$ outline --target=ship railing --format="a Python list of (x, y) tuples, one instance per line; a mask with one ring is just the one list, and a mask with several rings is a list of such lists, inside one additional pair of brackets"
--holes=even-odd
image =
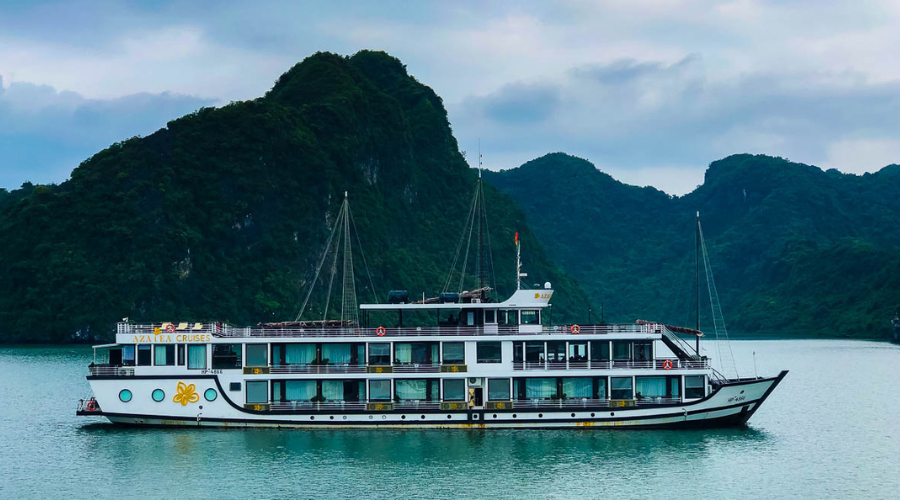
[[(319, 326), (301, 327), (237, 327), (226, 325), (209, 330), (217, 337), (332, 337), (376, 337), (380, 336), (397, 337), (441, 336), (492, 336), (515, 335), (569, 335), (573, 333), (573, 325), (564, 325), (544, 326), (534, 331), (520, 331), (519, 325), (506, 325), (482, 327), (470, 326), (404, 327), (323, 327)], [(651, 333), (645, 325), (623, 324), (613, 325), (591, 325), (579, 326), (574, 330), (581, 334), (640, 333)], [(153, 330), (140, 325), (142, 330)]]
[(687, 361), (674, 358), (659, 358), (654, 360), (618, 360), (596, 361), (579, 361), (557, 362), (542, 361), (532, 362), (513, 362), (513, 370), (567, 370), (590, 369), (649, 369), (662, 370), (685, 369), (709, 369), (709, 360), (701, 360)]
[[(327, 401), (323, 402), (295, 401), (286, 402), (282, 401), (275, 401), (270, 403), (269, 408), (274, 411), (308, 411), (312, 410), (321, 411), (337, 411), (350, 410), (354, 411), (367, 410), (367, 403), (374, 403), (391, 404), (391, 401)], [(392, 402), (392, 410), (439, 410), (441, 407), (441, 401), (411, 400), (401, 400)]]
[(134, 335), (172, 335), (176, 334), (183, 335), (191, 335), (195, 334), (214, 335), (219, 336), (223, 334), (227, 326), (220, 323), (205, 323), (169, 322), (138, 324), (123, 322), (117, 323), (117, 334)]
[(339, 373), (365, 373), (367, 369), (366, 365), (335, 364), (331, 365), (307, 364), (287, 364), (285, 365), (272, 365), (270, 368), (270, 373), (275, 374), (316, 374)]
[(123, 366), (101, 365), (94, 364), (88, 366), (90, 372), (92, 376), (134, 376), (135, 372), (135, 368), (131, 366)]
[(512, 400), (512, 407), (515, 409), (570, 409), (594, 407), (614, 407), (631, 406), (622, 404), (622, 401), (633, 402), (633, 405), (639, 406), (669, 404), (676, 404), (682, 400), (675, 398), (653, 397), (646, 397), (641, 399), (619, 400), (614, 400), (612, 406), (610, 400), (606, 399), (586, 398), (567, 398), (563, 399), (543, 398), (539, 398), (520, 400)]

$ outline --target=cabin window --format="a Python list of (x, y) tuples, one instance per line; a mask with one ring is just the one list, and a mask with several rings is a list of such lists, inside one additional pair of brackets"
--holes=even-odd
[(648, 361), (652, 359), (652, 342), (635, 342), (633, 346), (634, 352), (634, 359), (638, 361)]
[[(268, 382), (264, 381), (246, 381), (246, 402), (249, 404), (253, 404), (268, 403)], [(189, 362), (190, 364), (191, 351), (189, 348), (188, 353)]]
[(544, 363), (545, 359), (545, 342), (526, 342), (526, 352), (525, 356), (526, 362), (533, 363)]
[(501, 346), (501, 342), (477, 342), (476, 348), (477, 354), (477, 363), (499, 363), (502, 361)]
[(443, 345), (443, 363), (448, 364), (465, 364), (465, 344), (462, 342), (445, 342)]
[(241, 386), (240, 382), (231, 382), (229, 385), (229, 390), (233, 392), (236, 391), (240, 391), (241, 387)]
[(369, 380), (369, 400), (378, 401), (387, 401), (391, 400), (391, 380)]
[(147, 344), (138, 345), (137, 358), (137, 364), (140, 366), (147, 366), (151, 365), (151, 345)]
[(186, 354), (185, 349), (185, 345), (183, 344), (178, 344), (177, 347), (177, 353), (178, 351), (177, 360), (177, 365), (180, 366), (184, 366), (185, 364), (185, 356)]
[(498, 323), (502, 325), (518, 325), (518, 310), (500, 310), (498, 313)]
[(705, 396), (705, 385), (704, 376), (685, 376), (685, 385), (684, 394), (686, 399), (690, 399), (701, 398)]
[(569, 361), (576, 362), (583, 362), (587, 361), (587, 342), (580, 342), (578, 343), (569, 343)]
[(484, 320), (485, 324), (492, 324), (496, 323), (496, 310), (490, 309), (488, 309), (484, 311)]
[(473, 311), (470, 311), (466, 312), (466, 325), (469, 326), (474, 326), (475, 324), (475, 312)]
[(592, 398), (594, 394), (594, 387), (593, 379), (588, 377), (579, 377), (575, 378), (562, 378), (562, 395), (566, 398)]
[(394, 383), (395, 385), (395, 393), (398, 400), (431, 401), (437, 399), (439, 388), (439, 383), (438, 379), (396, 379)]
[(550, 363), (566, 363), (566, 343), (563, 341), (552, 341), (547, 343), (547, 358)]
[(610, 349), (608, 341), (590, 341), (590, 357), (591, 361), (610, 361)]
[(437, 361), (439, 357), (438, 355), (439, 345), (437, 342), (415, 342), (411, 343), (394, 343), (394, 362), (404, 364), (431, 364)]
[(246, 366), (268, 366), (267, 355), (268, 348), (267, 344), (246, 344)]
[(188, 345), (187, 354), (187, 369), (207, 369), (206, 344), (200, 345)]
[(316, 345), (309, 343), (293, 343), (289, 344), (272, 344), (272, 350), (273, 364), (298, 364), (307, 365), (313, 363), (316, 357)]
[(391, 347), (389, 343), (373, 343), (368, 345), (369, 355), (369, 365), (390, 365), (390, 355)]
[(506, 378), (502, 379), (488, 379), (488, 400), (501, 401), (510, 400), (510, 379)]
[(213, 344), (212, 357), (212, 369), (238, 369), (242, 367), (242, 348), (241, 344)]
[(600, 377), (593, 379), (595, 380), (594, 389), (594, 398), (599, 399), (607, 399), (607, 379), (604, 377)]
[(443, 400), (448, 401), (464, 401), (466, 397), (465, 379), (443, 379)]
[(135, 345), (122, 345), (122, 366), (135, 366)]
[(324, 380), (320, 381), (322, 398), (326, 401), (360, 401), (360, 395), (365, 395), (365, 380)]
[(525, 393), (524, 395), (526, 399), (547, 399), (556, 397), (557, 393), (557, 383), (556, 378), (525, 378)]
[(635, 377), (635, 397), (639, 400), (647, 398), (662, 398), (667, 397), (667, 382), (666, 377), (662, 376), (658, 377)]
[(539, 311), (535, 310), (521, 310), (521, 324), (540, 324), (540, 315)]
[(352, 352), (353, 345), (348, 343), (336, 343), (332, 344), (322, 344), (321, 349), (321, 363), (331, 365), (347, 365), (351, 364)]
[(175, 364), (175, 346), (171, 344), (159, 344), (154, 346), (155, 352), (155, 366), (171, 366)]
[(312, 402), (317, 397), (317, 384), (315, 380), (288, 380), (286, 381), (279, 381), (273, 382), (273, 400), (277, 397), (282, 401), (297, 402)]
[(629, 341), (613, 341), (613, 359), (618, 361), (619, 360), (631, 360), (631, 347), (632, 343)]
[(611, 380), (611, 399), (633, 399), (633, 382), (631, 377), (613, 377)]

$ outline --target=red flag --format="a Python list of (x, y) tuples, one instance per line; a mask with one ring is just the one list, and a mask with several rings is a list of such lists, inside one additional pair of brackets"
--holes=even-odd
[(518, 245), (519, 236), (517, 231), (515, 234), (515, 244)]

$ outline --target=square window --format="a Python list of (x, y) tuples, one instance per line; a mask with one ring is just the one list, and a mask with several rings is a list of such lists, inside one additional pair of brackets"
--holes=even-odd
[(390, 353), (391, 349), (390, 344), (385, 342), (386, 343), (373, 343), (369, 344), (369, 365), (385, 366), (390, 365)]
[(246, 384), (247, 391), (246, 392), (246, 402), (251, 404), (268, 403), (268, 382), (264, 381), (247, 381)]
[(476, 346), (477, 356), (477, 363), (502, 363), (501, 346), (501, 342), (478, 342)]
[(521, 313), (521, 324), (540, 324), (540, 316), (539, 311), (535, 310), (522, 310)]
[(242, 367), (242, 348), (241, 344), (214, 344), (212, 354), (212, 369), (233, 369)]
[(504, 401), (510, 399), (510, 379), (488, 379), (488, 399), (494, 401)]
[(239, 391), (241, 390), (241, 386), (240, 382), (231, 382), (229, 386), (229, 390), (232, 391)]
[(445, 342), (443, 345), (443, 363), (448, 364), (465, 364), (465, 344), (462, 342)]
[(496, 310), (490, 309), (484, 311), (484, 322), (487, 324), (491, 324), (496, 323)]
[(268, 348), (267, 344), (247, 344), (246, 348), (247, 350), (247, 366), (268, 366), (267, 355)]
[(693, 399), (705, 397), (705, 387), (704, 376), (700, 376), (688, 376), (684, 377), (685, 383), (684, 395), (686, 399)]
[(122, 345), (122, 362), (123, 366), (135, 366), (135, 345)]
[(632, 378), (628, 377), (613, 377), (611, 380), (611, 399), (633, 399), (633, 389), (632, 391), (633, 383)]
[(391, 400), (391, 380), (371, 380), (369, 383), (369, 399), (375, 401), (387, 401)]
[(465, 379), (444, 379), (443, 384), (443, 400), (448, 401), (464, 401), (466, 393)]

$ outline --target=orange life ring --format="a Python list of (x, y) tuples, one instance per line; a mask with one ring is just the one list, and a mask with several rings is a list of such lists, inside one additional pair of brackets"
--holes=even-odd
[(672, 361), (667, 359), (668, 360), (665, 360), (663, 364), (663, 368), (666, 370), (671, 370), (673, 366), (673, 365)]
[(570, 327), (570, 330), (572, 334), (576, 334), (580, 333), (581, 329), (579, 325), (575, 324)]
[(174, 324), (170, 324), (166, 326), (166, 331), (169, 333), (174, 333), (175, 331), (175, 326)]
[(96, 411), (98, 410), (98, 406), (95, 400), (92, 399), (87, 402), (86, 407), (87, 411), (92, 411), (90, 412)]
[(376, 330), (376, 334), (379, 336), (385, 336), (386, 332), (386, 330), (383, 326), (379, 326)]

